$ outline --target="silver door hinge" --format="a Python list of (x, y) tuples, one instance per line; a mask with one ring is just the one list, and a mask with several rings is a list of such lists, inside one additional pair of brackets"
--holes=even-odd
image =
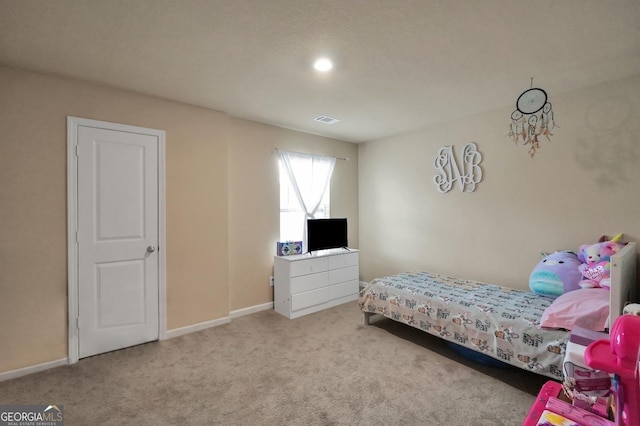
[(80, 326), (79, 321), (79, 317), (80, 316), (76, 317), (76, 329), (78, 329), (79, 331)]
[(75, 233), (76, 241), (78, 244), (79, 240), (79, 233), (78, 229)]
[(79, 157), (79, 145), (75, 145), (75, 153), (76, 157)]

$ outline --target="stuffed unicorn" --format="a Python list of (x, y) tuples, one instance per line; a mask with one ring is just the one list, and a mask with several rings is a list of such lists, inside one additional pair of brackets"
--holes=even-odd
[(578, 269), (582, 273), (583, 277), (579, 284), (581, 288), (596, 288), (601, 287), (609, 289), (611, 285), (610, 274), (610, 262), (611, 256), (619, 251), (623, 246), (617, 242), (611, 241), (606, 241), (588, 245), (581, 245), (578, 256), (580, 260), (584, 262), (580, 265)]

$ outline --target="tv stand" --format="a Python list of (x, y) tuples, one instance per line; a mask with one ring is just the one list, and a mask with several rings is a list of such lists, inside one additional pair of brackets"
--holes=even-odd
[(314, 257), (331, 255), (335, 255), (347, 252), (354, 250), (347, 247), (340, 247), (338, 248), (326, 249), (310, 251), (303, 253), (305, 255)]
[(355, 249), (345, 249), (341, 248), (319, 251), (304, 255), (282, 256), (276, 256), (274, 260), (274, 309), (279, 313), (291, 319), (305, 315), (357, 299), (359, 291), (359, 252)]

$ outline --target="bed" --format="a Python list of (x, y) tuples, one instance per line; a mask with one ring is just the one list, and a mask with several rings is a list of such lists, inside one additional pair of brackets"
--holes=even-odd
[[(381, 315), (392, 320), (414, 327), (460, 346), (477, 352), (511, 365), (558, 380), (563, 380), (562, 364), (570, 332), (565, 329), (540, 327), (541, 316), (554, 300), (530, 292), (427, 272), (400, 274), (374, 279), (360, 292), (359, 305), (364, 314), (365, 325), (369, 325), (372, 315)], [(608, 294), (608, 311), (610, 325), (621, 314), (625, 303), (636, 300), (636, 243), (629, 243), (611, 258), (611, 290)]]

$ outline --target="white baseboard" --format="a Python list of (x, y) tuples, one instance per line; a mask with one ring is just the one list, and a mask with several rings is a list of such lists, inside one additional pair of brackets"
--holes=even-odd
[(167, 331), (167, 339), (183, 335), (221, 325), (229, 323), (231, 319), (240, 317), (246, 315), (265, 310), (273, 309), (273, 302), (269, 302), (264, 304), (258, 305), (237, 310), (231, 311), (228, 317), (218, 319), (179, 328)]
[[(269, 302), (264, 304), (254, 306), (237, 310), (231, 311), (229, 316), (188, 326), (173, 329), (166, 332), (166, 338), (168, 339), (229, 323), (232, 318), (236, 318), (257, 312), (266, 310), (273, 309), (273, 302)], [(31, 374), (64, 365), (68, 365), (68, 358), (47, 362), (11, 371), (0, 373), (0, 382)]]
[(229, 323), (232, 319), (229, 317), (224, 317), (218, 319), (195, 324), (167, 331), (167, 339), (168, 339), (195, 332), (203, 330), (209, 328)]
[(359, 282), (359, 289), (361, 290), (366, 287), (369, 283), (370, 282), (360, 281)]
[(237, 318), (246, 315), (262, 311), (267, 310), (273, 309), (273, 302), (269, 302), (263, 304), (232, 311), (230, 313), (230, 318)]
[(64, 365), (68, 365), (68, 358), (64, 358), (57, 360), (43, 363), (22, 368), (15, 370), (0, 373), (0, 382), (24, 376), (46, 370)]

